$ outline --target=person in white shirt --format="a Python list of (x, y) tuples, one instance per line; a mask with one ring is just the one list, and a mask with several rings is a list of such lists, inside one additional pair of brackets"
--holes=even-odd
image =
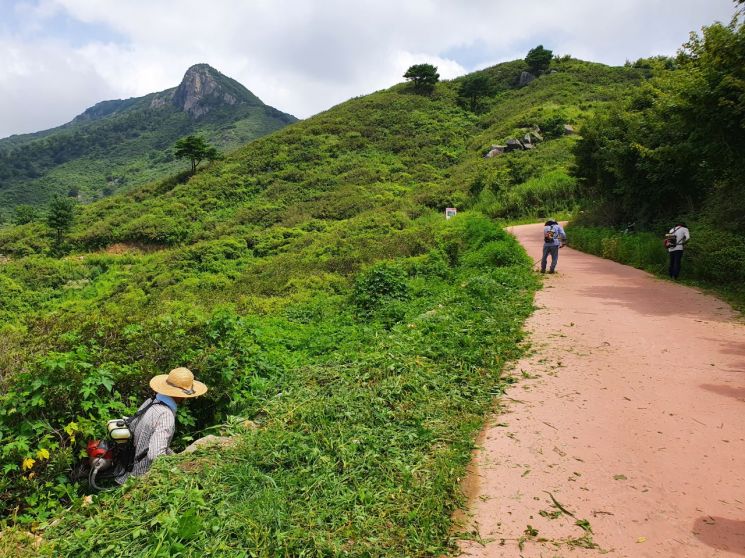
[(123, 484), (129, 476), (142, 476), (149, 470), (154, 460), (159, 456), (173, 453), (169, 446), (175, 432), (175, 418), (178, 404), (189, 398), (199, 397), (209, 390), (205, 384), (194, 379), (193, 373), (188, 368), (180, 367), (172, 370), (167, 374), (157, 375), (150, 380), (150, 386), (156, 394), (141, 405), (131, 427), (135, 449), (135, 456), (131, 471), (120, 470), (115, 479), (118, 484)]
[(681, 264), (684, 246), (690, 239), (690, 231), (682, 221), (676, 224), (669, 232), (666, 236), (666, 244), (669, 254), (669, 275), (673, 280), (677, 280), (681, 270)]
[(551, 257), (551, 264), (549, 269), (549, 273), (553, 274), (557, 265), (560, 247), (566, 243), (566, 234), (562, 226), (554, 220), (550, 219), (544, 224), (544, 242), (541, 263), (541, 273), (546, 273), (547, 261), (549, 254)]

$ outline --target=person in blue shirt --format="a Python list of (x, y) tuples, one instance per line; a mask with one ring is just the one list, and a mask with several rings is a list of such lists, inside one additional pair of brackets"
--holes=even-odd
[(548, 220), (544, 226), (544, 242), (541, 263), (541, 274), (546, 272), (548, 256), (551, 255), (551, 264), (549, 269), (549, 273), (554, 273), (558, 260), (559, 250), (566, 242), (566, 235), (564, 229), (559, 223), (553, 220)]

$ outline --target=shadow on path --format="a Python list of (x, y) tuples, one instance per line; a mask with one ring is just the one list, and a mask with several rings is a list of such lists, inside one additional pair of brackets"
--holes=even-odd
[[(600, 286), (596, 285), (579, 290), (581, 295), (603, 300), (605, 304), (625, 307), (644, 316), (677, 317), (690, 316), (699, 316), (699, 311), (687, 309), (678, 296), (670, 295), (658, 289), (652, 293), (649, 288), (641, 285), (637, 286), (620, 286), (616, 285)], [(724, 321), (723, 319), (706, 316), (708, 320)], [(654, 304), (649, 300), (654, 296)]]
[(693, 529), (694, 535), (703, 543), (715, 549), (730, 552), (745, 556), (745, 521), (735, 520), (714, 516), (704, 516), (699, 518), (694, 522)]
[(703, 384), (700, 387), (708, 391), (736, 399), (739, 401), (745, 402), (745, 388), (741, 387), (736, 387), (725, 385)]
[[(702, 337), (702, 339), (711, 342), (716, 343), (720, 346), (719, 351), (721, 354), (739, 356), (745, 357), (745, 343), (735, 342), (719, 339), (721, 338), (707, 337)], [(745, 373), (745, 359), (740, 363), (734, 363), (733, 367), (727, 369), (728, 372), (736, 372)]]

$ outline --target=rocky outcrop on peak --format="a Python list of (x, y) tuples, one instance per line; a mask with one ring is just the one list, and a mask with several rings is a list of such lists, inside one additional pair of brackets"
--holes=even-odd
[(188, 69), (182, 81), (173, 94), (172, 103), (195, 119), (199, 118), (215, 108), (222, 106), (234, 106), (238, 104), (247, 104), (259, 106), (264, 104), (241, 84), (222, 74), (207, 64), (197, 64)]

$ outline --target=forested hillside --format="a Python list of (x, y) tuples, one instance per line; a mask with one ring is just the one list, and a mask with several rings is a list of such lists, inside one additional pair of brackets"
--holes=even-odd
[(189, 69), (179, 87), (138, 98), (104, 101), (90, 108), (66, 125), (46, 131), (0, 139), (0, 220), (13, 220), (13, 207), (22, 204), (44, 206), (55, 194), (72, 197), (86, 203), (176, 172), (185, 167), (174, 158), (173, 145), (177, 139), (195, 133), (202, 134), (221, 150), (230, 150), (297, 120), (292, 116), (266, 105), (242, 85), (205, 64), (198, 64)]
[[(520, 353), (523, 321), (530, 311), (536, 282), (527, 256), (494, 218), (518, 218), (572, 210), (578, 189), (570, 170), (576, 137), (570, 130), (650, 74), (645, 68), (616, 68), (564, 58), (527, 85), (519, 86), (526, 62), (505, 63), (422, 92), (407, 84), (350, 101), (246, 145), (188, 179), (168, 178), (80, 207), (62, 245), (44, 221), (0, 229), (0, 439), (0, 500), (5, 522), (16, 526), (0, 539), (0, 553), (106, 556), (431, 556), (449, 548), (450, 517), (459, 500), (458, 483), (469, 459), (473, 438), (502, 383), (501, 368)], [(85, 505), (81, 490), (64, 476), (87, 438), (99, 436), (107, 418), (131, 412), (148, 393), (147, 379), (178, 365), (189, 366), (210, 388), (208, 395), (180, 408), (177, 448), (202, 431), (237, 434), (236, 447), (159, 461), (147, 478)], [(464, 94), (464, 83), (478, 76), (487, 86), (476, 101)], [(531, 147), (499, 152), (520, 138)], [(443, 209), (457, 206), (460, 215), (446, 222)], [(34, 548), (26, 530), (41, 535)]]
[[(745, 236), (745, 120), (745, 26), (740, 15), (728, 25), (718, 24), (707, 27), (682, 47), (677, 57), (645, 61), (655, 76), (638, 87), (631, 89), (619, 100), (593, 115), (582, 129), (583, 138), (577, 145), (577, 175), (582, 185), (580, 192), (586, 211), (574, 226), (575, 246), (663, 274), (667, 255), (661, 244), (661, 236), (681, 220), (691, 229), (692, 241), (687, 245), (683, 276), (725, 293), (740, 307), (745, 307)], [(619, 234), (633, 223), (634, 234)]]

